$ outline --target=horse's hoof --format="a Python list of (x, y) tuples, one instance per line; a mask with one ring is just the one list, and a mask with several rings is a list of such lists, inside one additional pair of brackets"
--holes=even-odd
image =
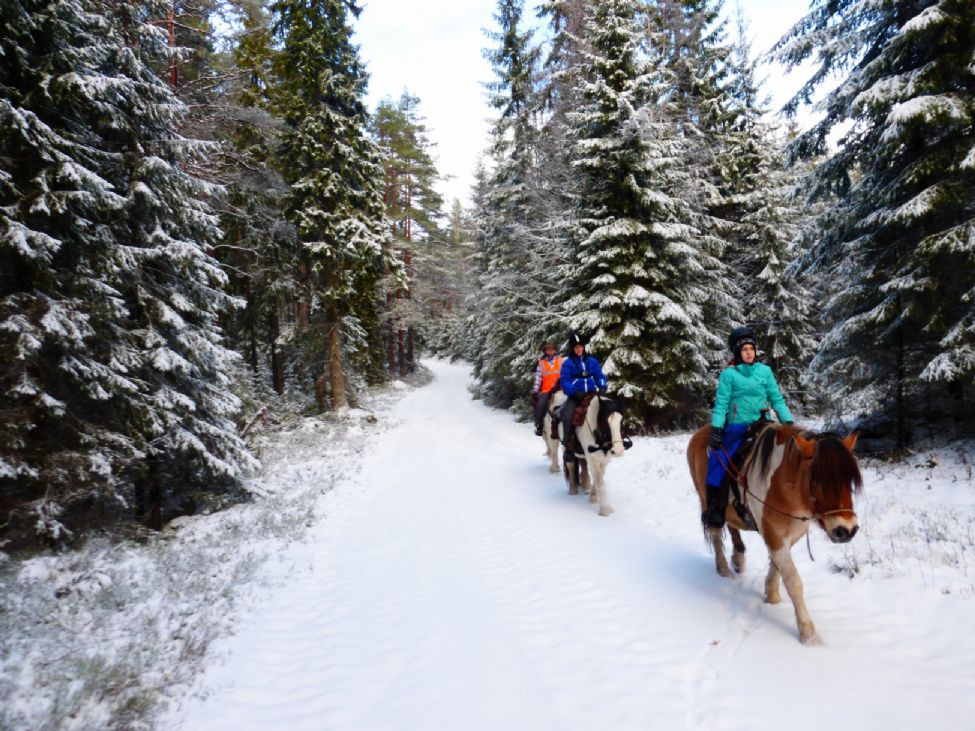
[(613, 513), (614, 509), (611, 507), (600, 508), (598, 515), (602, 517), (607, 517)]
[(823, 641), (815, 630), (813, 629), (807, 632), (801, 630), (799, 639), (802, 644), (812, 646), (819, 646), (823, 645)]
[(743, 554), (738, 554), (736, 553), (733, 557), (732, 563), (736, 573), (743, 573), (745, 566), (745, 558)]
[(772, 604), (776, 604), (781, 603), (781, 596), (777, 594), (771, 595), (773, 594), (766, 594), (764, 599), (765, 603)]
[(568, 492), (569, 495), (578, 495), (579, 491), (578, 487), (570, 487), (570, 488)]
[(593, 492), (589, 492), (589, 503), (594, 504), (598, 502), (598, 496)]
[(550, 473), (555, 474), (561, 472), (560, 468), (557, 466), (550, 466), (549, 471)]
[(734, 575), (727, 565), (716, 567), (716, 570), (719, 575), (726, 578), (733, 578)]

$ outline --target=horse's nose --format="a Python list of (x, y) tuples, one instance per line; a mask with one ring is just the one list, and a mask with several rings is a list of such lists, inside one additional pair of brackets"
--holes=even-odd
[(837, 525), (832, 531), (831, 535), (834, 541), (843, 543), (844, 542), (848, 542), (853, 536), (857, 529), (855, 526), (853, 532), (852, 532), (842, 525)]

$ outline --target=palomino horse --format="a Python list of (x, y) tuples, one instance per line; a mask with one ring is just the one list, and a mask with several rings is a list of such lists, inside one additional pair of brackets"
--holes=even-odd
[(575, 453), (575, 460), (570, 459), (570, 455), (565, 455), (566, 478), (570, 486), (570, 494), (578, 494), (577, 483), (573, 483), (570, 470), (581, 468), (580, 462), (584, 460), (588, 467), (591, 485), (589, 503), (600, 503), (599, 516), (609, 516), (613, 511), (607, 500), (604, 475), (609, 462), (615, 457), (619, 457), (633, 444), (622, 435), (622, 414), (617, 403), (608, 397), (597, 395), (590, 401), (583, 424), (574, 428), (582, 453)]
[[(804, 643), (819, 641), (814, 624), (805, 606), (802, 583), (791, 555), (791, 547), (807, 533), (811, 522), (816, 522), (834, 543), (849, 542), (858, 530), (857, 516), (853, 508), (853, 496), (862, 490), (862, 476), (852, 451), (858, 437), (855, 432), (844, 439), (832, 434), (811, 434), (790, 425), (770, 425), (761, 433), (743, 470), (745, 500), (755, 519), (769, 552), (770, 562), (765, 584), (765, 601), (773, 604), (781, 601), (779, 585), (781, 576), (795, 609), (800, 641)], [(698, 430), (690, 440), (687, 453), (691, 473), (703, 510), (706, 504), (707, 445), (711, 430), (709, 426)], [(745, 547), (739, 531), (748, 529), (730, 505), (725, 516), (734, 547), (733, 564), (737, 572), (744, 571)], [(705, 532), (714, 551), (717, 572), (723, 576), (732, 576), (724, 552), (721, 528), (707, 528)]]
[(567, 398), (564, 392), (560, 389), (556, 389), (550, 397), (544, 419), (542, 437), (545, 444), (545, 455), (549, 458), (550, 462), (549, 471), (554, 474), (560, 472), (558, 456), (560, 444), (558, 438), (552, 436), (552, 426), (555, 415), (558, 410), (565, 402)]

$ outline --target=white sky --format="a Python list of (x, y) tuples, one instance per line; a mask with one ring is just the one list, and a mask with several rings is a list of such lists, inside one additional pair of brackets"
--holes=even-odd
[[(356, 39), (371, 76), (367, 103), (373, 108), (384, 97), (398, 98), (404, 89), (419, 97), (436, 150), (438, 169), (449, 178), (439, 186), (448, 203), (455, 197), (467, 202), (477, 158), (485, 147), (493, 112), (487, 104), (483, 83), (494, 78), (489, 64), (481, 51), (491, 44), (482, 29), (494, 29), (495, 0), (363, 0), (363, 11), (356, 26)], [(763, 53), (806, 12), (809, 0), (739, 0), (750, 24), (754, 50)], [(775, 108), (779, 107), (806, 77), (800, 72), (787, 77), (779, 67), (762, 69)], [(526, 16), (534, 19), (535, 0), (526, 0)], [(726, 0), (730, 13), (735, 2)]]

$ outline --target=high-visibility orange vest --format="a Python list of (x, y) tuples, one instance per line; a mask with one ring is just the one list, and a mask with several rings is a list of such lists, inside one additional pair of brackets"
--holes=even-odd
[(540, 389), (541, 393), (547, 393), (551, 391), (559, 379), (562, 364), (564, 359), (560, 356), (556, 356), (550, 364), (547, 359), (543, 358), (539, 360), (539, 365), (541, 369), (542, 379)]

